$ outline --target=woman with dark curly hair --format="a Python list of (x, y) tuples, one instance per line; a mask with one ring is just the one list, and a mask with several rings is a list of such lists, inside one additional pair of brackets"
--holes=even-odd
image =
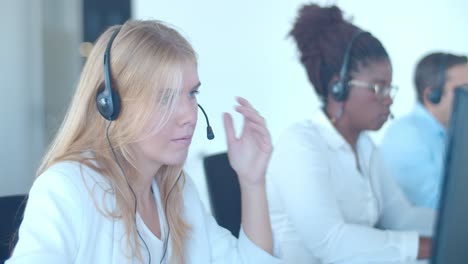
[(267, 184), (274, 239), (274, 251), (287, 263), (404, 263), (429, 258), (431, 243), (430, 235), (434, 217), (434, 211), (411, 206), (384, 167), (376, 147), (365, 131), (380, 129), (390, 115), (390, 107), (396, 88), (392, 83), (392, 67), (389, 56), (380, 41), (370, 33), (362, 30), (343, 18), (342, 12), (337, 6), (325, 7), (313, 4), (302, 7), (290, 33), (296, 43), (300, 53), (300, 59), (311, 83), (323, 104), (321, 109), (312, 114), (310, 119), (295, 124), (286, 130), (275, 147), (267, 175)]

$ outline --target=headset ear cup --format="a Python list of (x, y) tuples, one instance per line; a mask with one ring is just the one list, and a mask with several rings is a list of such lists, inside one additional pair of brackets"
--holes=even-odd
[(429, 101), (433, 104), (438, 104), (440, 102), (442, 95), (442, 90), (440, 89), (431, 89), (431, 90), (427, 97)]
[(121, 108), (121, 102), (120, 97), (118, 93), (115, 89), (111, 89), (112, 99), (113, 105), (112, 103), (113, 109), (111, 117), (111, 120), (116, 120), (119, 115)]
[(96, 94), (96, 106), (99, 112), (105, 119), (109, 120), (112, 113), (112, 109), (110, 109), (110, 106), (109, 97), (105, 95), (104, 88), (103, 86), (102, 88), (100, 88)]
[(344, 86), (342, 81), (339, 81), (332, 85), (331, 90), (332, 96), (333, 96), (335, 100), (340, 102), (345, 100), (346, 98), (346, 90)]
[(447, 66), (447, 62), (449, 55), (450, 54), (446, 54), (442, 53), (443, 54), (440, 54), (439, 62), (439, 66), (437, 72), (437, 82), (435, 86), (430, 88), (431, 89), (427, 97), (427, 98), (432, 104), (436, 104), (440, 103), (441, 99), (444, 89), (445, 82), (446, 80), (445, 73)]
[(104, 84), (99, 88), (95, 98), (96, 102), (96, 106), (100, 114), (106, 119), (110, 121), (115, 120), (118, 116), (120, 112), (120, 98), (118, 94), (112, 87), (112, 79), (110, 65), (110, 51), (112, 46), (112, 42), (120, 31), (120, 27), (118, 27), (113, 33), (107, 45), (104, 55)]
[(103, 87), (98, 90), (98, 92), (96, 95), (96, 105), (99, 112), (104, 118), (110, 121), (111, 121), (115, 120), (118, 116), (120, 112), (120, 98), (118, 94), (114, 89), (110, 89), (111, 93), (110, 96), (106, 93), (106, 91)]

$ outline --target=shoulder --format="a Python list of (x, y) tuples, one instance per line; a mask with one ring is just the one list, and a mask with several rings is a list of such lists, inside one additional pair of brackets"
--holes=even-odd
[(310, 155), (320, 154), (328, 151), (328, 140), (334, 133), (326, 126), (321, 124), (314, 119), (307, 119), (295, 123), (285, 129), (275, 144), (274, 147), (272, 162), (278, 157), (285, 158), (294, 162), (298, 158), (305, 158)]
[[(92, 199), (91, 194), (95, 196), (106, 192), (109, 190), (110, 186), (102, 175), (84, 164), (76, 161), (62, 161), (53, 165), (47, 169), (40, 175), (36, 178), (30, 191), (30, 196), (37, 197), (43, 199), (52, 199), (56, 203), (70, 203), (79, 204), (82, 206), (89, 204)], [(66, 199), (62, 199), (61, 197), (66, 197)]]
[(427, 132), (427, 118), (420, 115), (413, 111), (406, 115), (397, 119), (391, 123), (385, 133), (384, 140), (388, 138), (389, 139), (394, 139), (398, 138), (403, 141), (406, 138), (413, 140), (419, 140), (421, 137), (421, 135)]
[(389, 125), (388, 130), (389, 133), (399, 133), (401, 132), (410, 130), (411, 131), (416, 131), (418, 127), (418, 123), (420, 122), (419, 118), (416, 116), (408, 115), (400, 118), (394, 121)]
[[(19, 240), (15, 252), (18, 258), (28, 257), (35, 258), (52, 263), (61, 263), (70, 262), (78, 254), (82, 239), (91, 233), (92, 227), (96, 227), (94, 220), (95, 209), (83, 179), (92, 174), (92, 170), (78, 162), (70, 161), (61, 161), (47, 168), (34, 182), (29, 194), (23, 218), (19, 232)], [(37, 241), (42, 242), (37, 245)]]
[(105, 182), (104, 177), (100, 174), (86, 165), (82, 163), (75, 161), (62, 161), (53, 165), (44, 171), (34, 182), (33, 187), (38, 186), (44, 187), (47, 186), (54, 186), (64, 188), (67, 190), (75, 189), (80, 190), (84, 188), (91, 183), (98, 183)]
[(292, 136), (299, 137), (305, 137), (318, 133), (319, 126), (312, 120), (308, 119), (300, 121), (294, 123), (285, 129), (282, 135), (282, 137), (288, 137)]
[(274, 180), (272, 181), (284, 182), (288, 180), (287, 174), (293, 175), (297, 181), (298, 178), (311, 179), (310, 175), (316, 176), (320, 175), (326, 170), (328, 170), (328, 166), (333, 149), (327, 140), (328, 136), (323, 133), (331, 133), (326, 127), (322, 127), (313, 120), (303, 120), (303, 121), (295, 123), (286, 129), (274, 147), (272, 155), (267, 171), (267, 181)]
[(288, 151), (292, 149), (313, 148), (315, 145), (320, 144), (321, 133), (320, 128), (313, 120), (304, 120), (295, 123), (286, 128), (282, 133), (275, 144), (274, 149), (274, 153), (283, 150)]
[(399, 119), (395, 121), (389, 126), (384, 135), (381, 142), (380, 147), (381, 151), (385, 154), (389, 154), (393, 155), (396, 151), (400, 152), (406, 149), (410, 149), (424, 141), (424, 135), (425, 131), (424, 126), (419, 124), (422, 120), (419, 120), (417, 116), (408, 115)]
[(34, 183), (32, 187), (32, 191), (38, 189), (56, 189), (62, 192), (66, 192), (73, 191), (80, 188), (81, 174), (81, 164), (77, 162), (71, 161), (62, 161), (55, 164), (48, 168), (42, 173), (38, 176)]

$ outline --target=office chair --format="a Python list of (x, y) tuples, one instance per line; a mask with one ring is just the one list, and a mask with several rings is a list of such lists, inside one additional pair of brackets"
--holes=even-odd
[(26, 195), (16, 195), (14, 196), (8, 196), (0, 197), (0, 259), (0, 263), (3, 264), (6, 259), (9, 258), (11, 251), (16, 243), (17, 241), (17, 231), (23, 218), (23, 214), (26, 203)]
[(240, 188), (237, 175), (230, 165), (228, 160), (227, 153), (222, 153), (210, 156), (204, 158), (204, 167), (211, 207), (214, 217), (219, 225), (227, 229), (237, 238), (239, 234), (241, 221), (241, 205)]

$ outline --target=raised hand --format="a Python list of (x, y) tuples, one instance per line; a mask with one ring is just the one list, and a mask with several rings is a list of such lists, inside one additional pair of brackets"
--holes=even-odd
[(235, 107), (236, 111), (243, 115), (244, 125), (240, 137), (236, 138), (231, 115), (226, 113), (224, 115), (224, 123), (226, 134), (228, 149), (228, 155), (231, 166), (235, 170), (239, 177), (240, 185), (246, 187), (256, 185), (260, 185), (265, 183), (265, 174), (272, 150), (271, 138), (264, 119), (250, 104), (246, 99), (238, 97), (237, 100), (239, 104)]

